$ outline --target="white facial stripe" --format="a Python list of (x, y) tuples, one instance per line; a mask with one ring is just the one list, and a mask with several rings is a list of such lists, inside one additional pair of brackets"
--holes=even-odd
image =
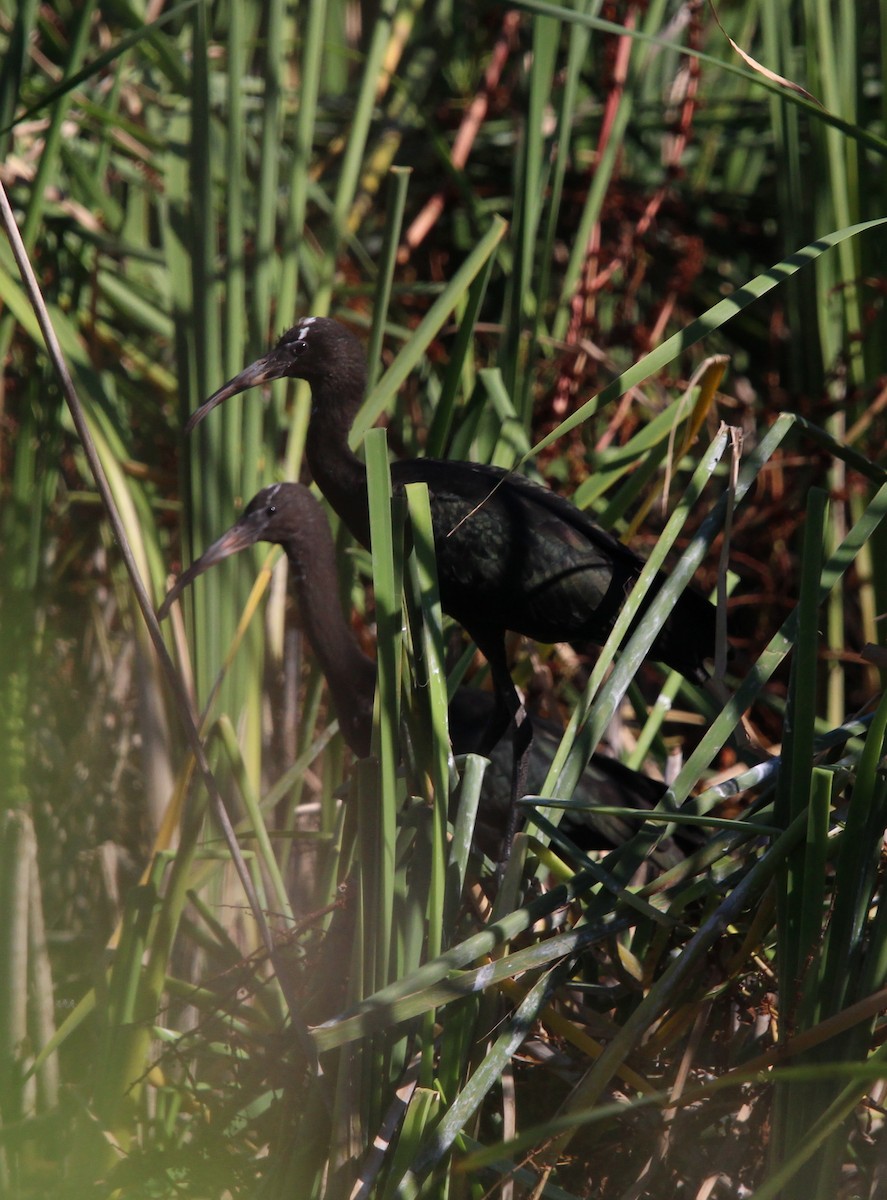
[(267, 495), (267, 501), (270, 502), (274, 500), (280, 490), (281, 484), (279, 483), (269, 487)]
[(303, 341), (308, 335), (310, 326), (314, 324), (317, 319), (314, 317), (308, 317), (299, 322), (299, 332), (297, 336), (297, 341)]

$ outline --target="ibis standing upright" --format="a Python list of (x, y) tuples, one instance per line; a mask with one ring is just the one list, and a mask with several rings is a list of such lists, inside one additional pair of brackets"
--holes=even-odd
[[(504, 636), (509, 629), (543, 642), (604, 642), (644, 563), (636, 555), (569, 502), (541, 486), (492, 466), (424, 458), (393, 462), (390, 473), (395, 491), (412, 482), (425, 482), (429, 493), (442, 609), (462, 625), (489, 662), (498, 704), (486, 735), (487, 750), (501, 737), (511, 720), (515, 725), (515, 788), (523, 780), (532, 730), (508, 670)], [(348, 445), (348, 434), (366, 393), (366, 359), (360, 342), (347, 327), (332, 318), (304, 317), (284, 333), (272, 349), (218, 389), (188, 420), (189, 431), (222, 401), (255, 386), (283, 378), (305, 379), (311, 387), (312, 403), (306, 442), (307, 461), (321, 491), (358, 541), (368, 547), (370, 538), (366, 467)], [(703, 662), (714, 654), (715, 609), (702, 595), (688, 589), (680, 597), (652, 645), (652, 655), (695, 681), (708, 677)], [(648, 602), (665, 580), (660, 575), (648, 594)]]
[[(228, 557), (260, 541), (281, 545), (286, 552), (305, 634), (327, 680), (343, 737), (357, 756), (365, 757), (370, 751), (377, 664), (361, 650), (337, 602), (337, 576), (334, 544), (326, 517), (317, 499), (300, 483), (279, 483), (261, 490), (248, 505), (237, 522), (223, 534), (177, 579), (157, 614), (162, 620), (174, 601), (193, 580)], [(594, 753), (572, 797), (585, 808), (567, 813), (560, 826), (581, 849), (614, 847), (631, 835), (632, 827), (623, 818), (594, 811), (601, 806), (649, 810), (661, 801), (665, 786), (605, 755)], [(492, 764), (485, 774), (475, 838), (480, 847), (496, 857), (506, 830), (510, 796), (506, 781), (510, 748), (505, 738), (492, 751)], [(449, 708), (449, 729), (455, 754), (473, 751), (490, 716), (494, 697), (479, 689), (459, 687)], [(541, 720), (532, 748), (528, 784), (532, 792), (542, 787), (561, 731)], [(654, 850), (654, 861), (665, 867), (681, 856), (676, 843), (669, 838)]]

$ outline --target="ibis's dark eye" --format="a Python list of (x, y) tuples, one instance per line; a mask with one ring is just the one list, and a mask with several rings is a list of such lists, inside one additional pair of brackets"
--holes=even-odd
[(277, 508), (274, 504), (268, 505), (267, 512), (268, 515), (273, 515), (277, 512)]

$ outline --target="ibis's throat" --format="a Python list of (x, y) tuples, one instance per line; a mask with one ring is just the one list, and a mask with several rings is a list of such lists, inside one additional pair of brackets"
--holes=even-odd
[(366, 467), (348, 446), (348, 434), (363, 396), (362, 388), (355, 398), (344, 400), (334, 382), (313, 385), (312, 394), (312, 413), (306, 437), (306, 457), (315, 481), (326, 498), (357, 540), (365, 546), (369, 546), (369, 526)]

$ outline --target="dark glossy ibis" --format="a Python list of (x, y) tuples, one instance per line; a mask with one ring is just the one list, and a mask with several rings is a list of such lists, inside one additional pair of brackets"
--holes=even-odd
[[(196, 577), (229, 556), (262, 540), (281, 545), (286, 551), (298, 599), (303, 628), (328, 683), (343, 735), (356, 756), (369, 754), (377, 664), (362, 652), (335, 599), (337, 592), (335, 549), (326, 516), (316, 498), (300, 483), (282, 483), (264, 489), (255, 496), (238, 521), (180, 576), (157, 613), (162, 620), (175, 600)], [(665, 786), (600, 753), (593, 756), (573, 797), (580, 804), (649, 809), (660, 801)], [(490, 853), (497, 851), (507, 825), (510, 805), (509, 775), (512, 749), (507, 738), (496, 745), (485, 779), (478, 819), (479, 844)], [(496, 702), (490, 693), (465, 687), (458, 689), (449, 710), (449, 725), (454, 751), (458, 754), (477, 749)], [(601, 848), (622, 842), (632, 832), (626, 822), (612, 815), (568, 812), (561, 826), (582, 849)], [(535, 720), (537, 735), (530, 756), (528, 784), (532, 792), (541, 788), (561, 733), (551, 723)], [(662, 865), (675, 859), (675, 846), (670, 840), (657, 847), (656, 860)]]
[[(390, 472), (395, 490), (410, 482), (425, 482), (429, 490), (442, 609), (464, 627), (489, 662), (499, 704), (484, 741), (489, 751), (513, 719), (515, 726), (515, 793), (521, 785), (531, 730), (509, 672), (505, 649), (505, 631), (512, 630), (543, 642), (605, 640), (643, 565), (639, 558), (568, 501), (527, 480), (491, 466), (423, 458), (393, 462)], [(222, 401), (255, 386), (285, 377), (307, 379), (313, 392), (305, 455), (318, 486), (358, 541), (368, 547), (370, 534), (365, 466), (350, 449), (347, 436), (365, 395), (367, 373), (363, 348), (353, 333), (334, 319), (307, 316), (288, 330), (271, 350), (216, 391), (188, 420), (189, 431)], [(714, 655), (715, 609), (705, 598), (688, 589), (680, 597), (652, 645), (652, 655), (695, 681), (707, 678), (703, 660)], [(649, 592), (647, 604), (665, 579), (661, 575)]]

